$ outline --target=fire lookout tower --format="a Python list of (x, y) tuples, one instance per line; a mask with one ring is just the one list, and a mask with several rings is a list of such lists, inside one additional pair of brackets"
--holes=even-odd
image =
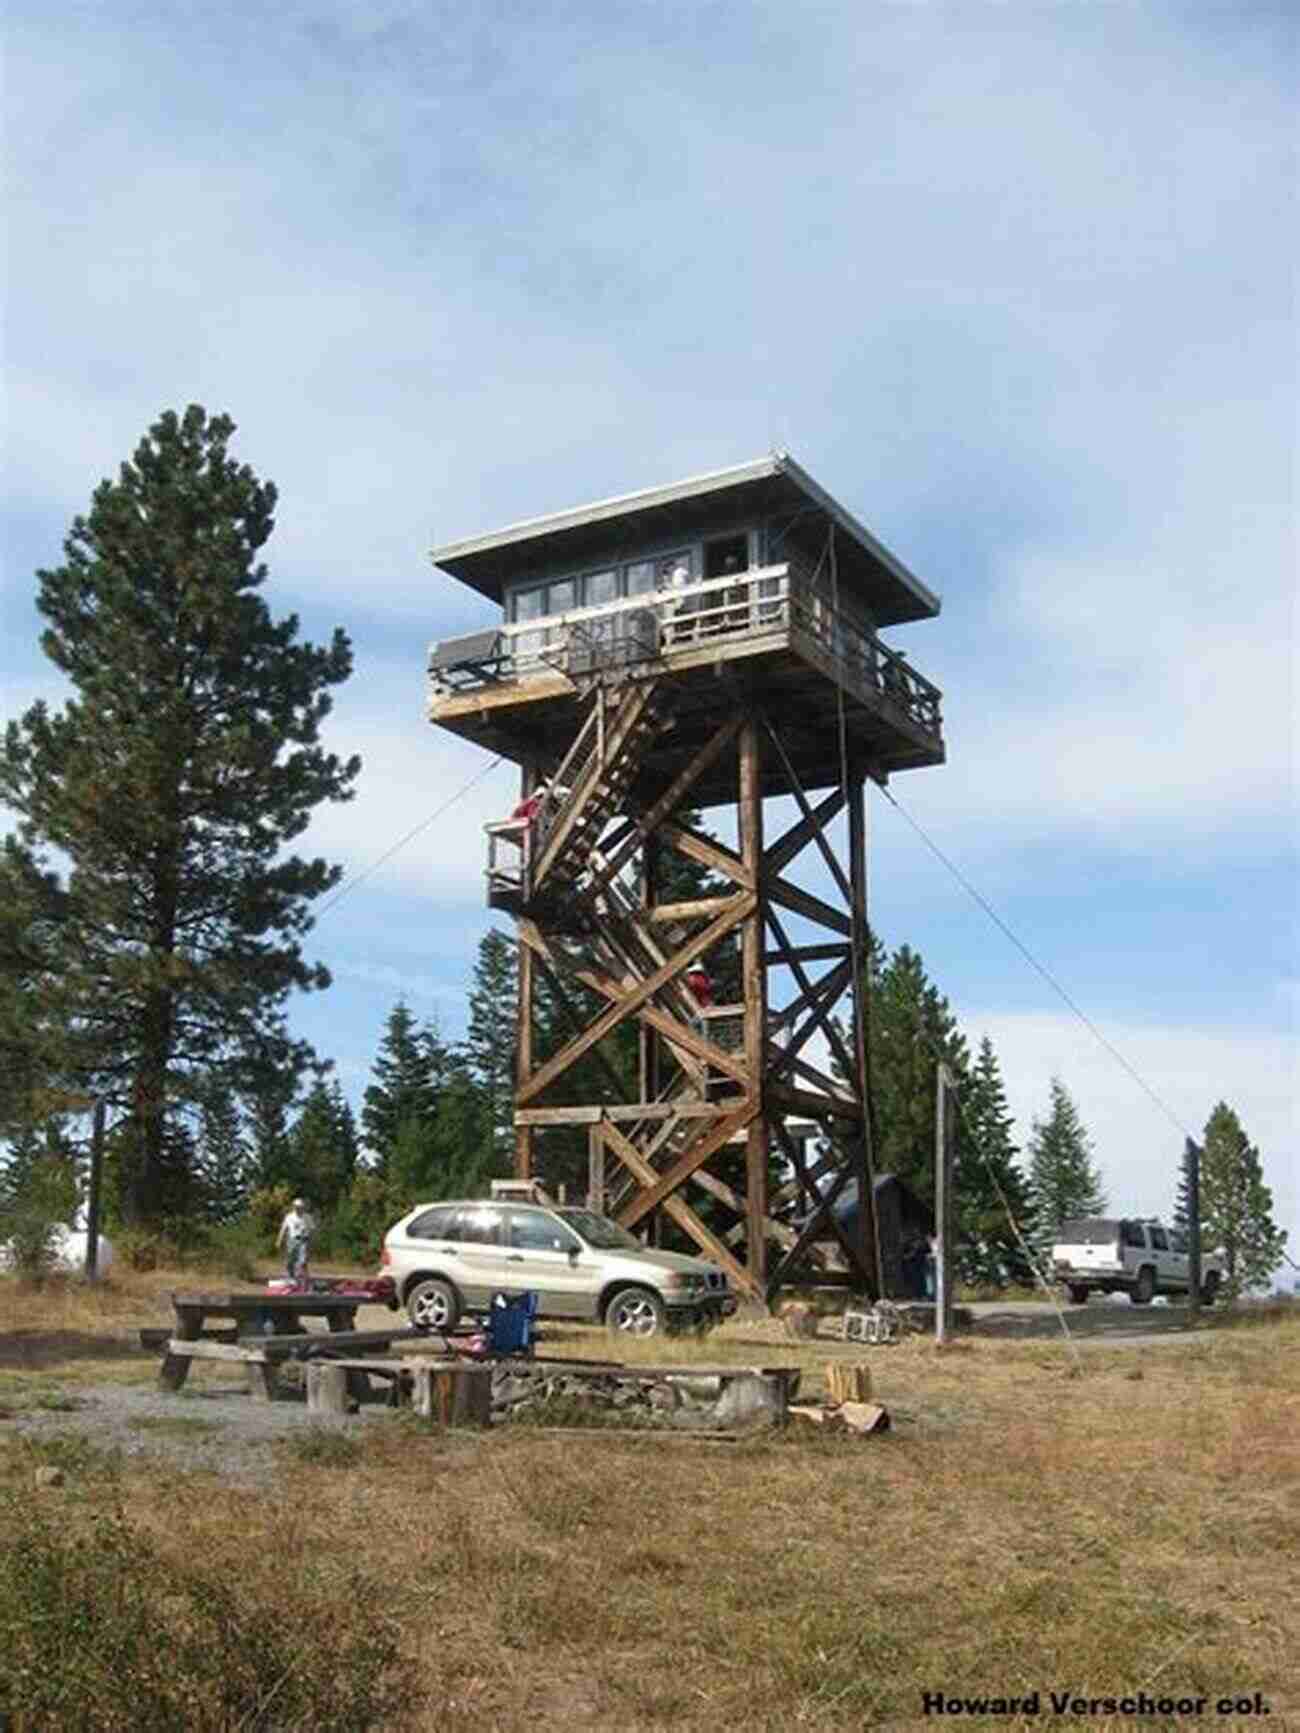
[[(631, 1229), (669, 1219), (745, 1293), (770, 1301), (827, 1240), (852, 1286), (881, 1293), (880, 1242), (871, 1208), (859, 1208), (851, 1235), (832, 1206), (850, 1180), (871, 1200), (873, 1169), (863, 1038), (867, 913), (867, 780), (944, 761), (940, 696), (876, 631), (938, 614), (939, 600), (786, 454), (530, 521), (435, 549), (434, 564), (502, 608), (499, 626), (432, 647), (429, 719), (521, 766), (521, 802), (513, 817), (487, 827), (487, 901), (517, 919), (519, 1000), (515, 1088), (516, 1170), (526, 1178), (554, 1127), (587, 1127), (590, 1200)], [(718, 891), (671, 901), (671, 864), (684, 858), (712, 874)], [(544, 1058), (537, 1049), (537, 996), (542, 981), (567, 1028)], [(730, 1003), (713, 1003), (712, 974), (730, 974)], [(798, 856), (814, 862), (813, 890), (790, 875)], [(782, 830), (769, 835), (764, 804), (781, 799)], [(725, 843), (690, 821), (708, 809)], [(635, 1029), (635, 1062), (627, 1038), (615, 1053), (608, 1038)]]

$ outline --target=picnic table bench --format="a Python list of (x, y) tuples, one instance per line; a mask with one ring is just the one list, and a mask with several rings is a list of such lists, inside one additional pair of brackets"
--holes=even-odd
[[(355, 1337), (356, 1310), (373, 1298), (364, 1291), (317, 1291), (294, 1293), (248, 1290), (220, 1292), (173, 1292), (171, 1297), (175, 1318), (175, 1330), (166, 1344), (158, 1382), (163, 1391), (178, 1391), (186, 1381), (191, 1361), (196, 1358), (235, 1360), (249, 1365), (251, 1388), (267, 1387), (275, 1365), (300, 1351), (339, 1337)], [(206, 1328), (213, 1318), (233, 1319), (237, 1338), (232, 1344), (226, 1332)], [(400, 1326), (391, 1331), (365, 1332), (378, 1346), (408, 1332)], [(305, 1318), (325, 1318), (328, 1332), (308, 1332), (301, 1325)], [(266, 1375), (254, 1380), (254, 1368), (263, 1368)]]

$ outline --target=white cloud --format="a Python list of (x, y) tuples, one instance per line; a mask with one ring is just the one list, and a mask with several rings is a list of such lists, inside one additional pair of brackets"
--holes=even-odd
[[(508, 762), (491, 769), (491, 755), (429, 724), (423, 717), (424, 684), (419, 665), (376, 668), (372, 663), (368, 683), (354, 692), (344, 691), (323, 732), (327, 745), (342, 756), (359, 753), (363, 763), (354, 801), (318, 809), (309, 829), (294, 845), (299, 853), (319, 853), (346, 864), (349, 879), (364, 873), (371, 890), (400, 889), (433, 902), (482, 904), (486, 853), (483, 825), (507, 812), (517, 798), (518, 770)], [(374, 690), (391, 693), (391, 708), (375, 708)], [(428, 824), (406, 842), (412, 829)]]

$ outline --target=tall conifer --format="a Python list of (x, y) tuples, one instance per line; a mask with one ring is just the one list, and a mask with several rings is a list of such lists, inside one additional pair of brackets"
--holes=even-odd
[(178, 1120), (216, 1075), (232, 1088), (251, 1087), (265, 1067), (299, 1073), (311, 1054), (287, 1033), (283, 1008), (292, 990), (325, 988), (329, 973), (301, 953), (312, 901), (338, 881), (340, 868), (287, 852), (321, 802), (349, 799), (359, 760), (341, 761), (318, 743), (333, 687), (347, 678), (353, 658), (342, 630), (323, 648), (299, 640), (296, 616), (274, 620), (259, 592), (267, 573), (256, 557), (272, 533), (276, 490), (228, 455), (234, 422), (196, 406), (161, 416), (114, 481), (104, 480), (65, 540), (65, 565), (38, 573), (43, 650), (73, 687), (73, 697), (57, 712), (40, 701), (7, 730), (0, 758), (0, 799), (20, 815), (25, 848), (52, 845), (70, 860), (66, 916), (56, 937), (57, 965), (42, 982), (46, 1016), (79, 1032), (93, 1053), (93, 1083), (131, 1115), (123, 1140), (123, 1210), (130, 1220), (158, 1221), (187, 1193), (190, 1143)]

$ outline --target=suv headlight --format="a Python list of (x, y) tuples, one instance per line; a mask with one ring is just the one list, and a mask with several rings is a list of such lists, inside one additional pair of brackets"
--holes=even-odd
[(663, 1279), (663, 1284), (665, 1288), (676, 1290), (689, 1290), (694, 1286), (696, 1278), (688, 1274), (680, 1272), (667, 1272)]

